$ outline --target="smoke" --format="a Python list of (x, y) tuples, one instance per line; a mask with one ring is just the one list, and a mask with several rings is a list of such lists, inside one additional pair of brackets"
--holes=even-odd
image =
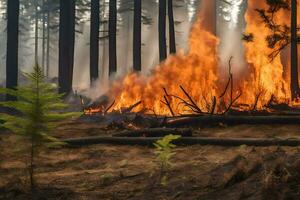
[(220, 73), (228, 75), (228, 62), (231, 56), (233, 58), (232, 74), (236, 75), (239, 77), (247, 71), (247, 63), (245, 62), (244, 47), (242, 41), (242, 35), (246, 26), (243, 15), (244, 16), (247, 5), (247, 1), (243, 0), (229, 0), (230, 5), (221, 1), (217, 3), (217, 9), (218, 13), (217, 22), (217, 34), (221, 41), (219, 48), (220, 66)]
[[(83, 94), (93, 99), (96, 99), (107, 92), (109, 89), (109, 85), (111, 85), (132, 71), (133, 67), (132, 61), (133, 25), (133, 12), (130, 11), (120, 13), (118, 24), (117, 45), (118, 71), (114, 78), (108, 78), (108, 44), (107, 39), (100, 42), (99, 68), (100, 76), (98, 80), (93, 83), (90, 89), (89, 70), (89, 31), (90, 29), (89, 24), (85, 24), (83, 29), (85, 33), (76, 37), (76, 50), (73, 88)], [(142, 25), (142, 70), (141, 75), (145, 76), (150, 75), (154, 68), (159, 63), (158, 44), (158, 5), (156, 0), (143, 1), (142, 7), (144, 15), (151, 19), (151, 23)], [(188, 52), (188, 44), (189, 32), (185, 30), (189, 30), (195, 18), (197, 8), (199, 4), (196, 0), (187, 0), (184, 2), (175, 0), (176, 9), (174, 10), (176, 29), (176, 43), (179, 52)], [(119, 3), (120, 9), (124, 9), (125, 4)], [(167, 33), (166, 38), (168, 42), (169, 36)], [(108, 29), (105, 25), (102, 30)], [(194, 7), (194, 11), (190, 9)]]
[(93, 101), (97, 100), (100, 97), (106, 94), (107, 94), (108, 91), (110, 87), (110, 85), (109, 81), (105, 80), (97, 79), (99, 80), (94, 81), (92, 85), (88, 90), (84, 90), (80, 91), (81, 94), (85, 96), (90, 98)]

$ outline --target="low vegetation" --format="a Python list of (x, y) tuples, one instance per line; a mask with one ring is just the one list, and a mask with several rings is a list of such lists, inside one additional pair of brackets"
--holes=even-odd
[(35, 184), (34, 173), (36, 164), (35, 159), (39, 152), (39, 147), (45, 145), (52, 145), (50, 146), (63, 145), (60, 141), (48, 134), (52, 129), (56, 127), (57, 123), (62, 120), (77, 115), (76, 113), (59, 113), (58, 111), (67, 107), (67, 106), (62, 100), (62, 95), (57, 93), (57, 87), (53, 84), (47, 83), (40, 67), (36, 65), (32, 73), (24, 73), (24, 75), (28, 80), (28, 84), (24, 86), (20, 86), (14, 89), (10, 89), (0, 88), (0, 92), (6, 94), (9, 100), (10, 101), (0, 102), (0, 105), (9, 108), (10, 110), (9, 114), (1, 114), (0, 119), (4, 121), (3, 127), (20, 136), (24, 140), (19, 140), (18, 146), (29, 151), (29, 161), (28, 167), (31, 193), (35, 188)]

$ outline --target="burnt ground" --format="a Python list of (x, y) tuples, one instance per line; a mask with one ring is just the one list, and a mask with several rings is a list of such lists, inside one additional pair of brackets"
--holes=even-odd
[[(300, 199), (300, 147), (250, 147), (242, 145), (238, 147), (202, 146), (197, 145), (193, 146), (177, 147), (175, 151), (176, 155), (171, 159), (172, 166), (168, 171), (167, 185), (161, 186), (159, 179), (159, 171), (155, 159), (154, 148), (133, 146), (93, 145), (78, 148), (43, 148), (38, 157), (37, 162), (36, 177), (38, 188), (35, 194), (35, 199), (103, 199), (162, 200), (180, 199), (184, 200), (237, 199), (250, 199), (254, 200), (265, 199), (271, 200), (275, 199)], [(18, 152), (21, 147), (15, 136), (3, 131), (0, 134), (0, 199), (29, 199), (27, 172), (25, 166), (26, 154)], [(202, 128), (195, 130), (195, 134), (199, 136), (232, 137), (265, 137), (272, 138), (276, 137), (293, 138), (300, 137), (299, 126), (294, 125), (284, 126), (250, 126), (242, 125), (233, 127), (221, 126), (217, 128)], [(105, 127), (96, 123), (89, 123), (69, 122), (62, 125), (52, 134), (57, 137), (64, 138), (100, 135), (110, 135), (112, 127)]]

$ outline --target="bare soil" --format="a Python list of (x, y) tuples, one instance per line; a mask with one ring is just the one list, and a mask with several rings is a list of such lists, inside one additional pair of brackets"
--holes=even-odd
[[(160, 184), (158, 164), (155, 159), (154, 148), (134, 146), (94, 145), (77, 148), (43, 148), (40, 152), (36, 164), (36, 175), (37, 189), (34, 195), (34, 199), (62, 199), (66, 200), (89, 199), (101, 199), (163, 200), (167, 199), (194, 200), (227, 199), (231, 200), (240, 199), (250, 199), (254, 200), (265, 199), (271, 200), (275, 199), (300, 199), (300, 147), (250, 147), (242, 145), (238, 147), (200, 146), (181, 146), (176, 148), (175, 154), (171, 160), (173, 166), (168, 170), (166, 186)], [(18, 152), (22, 144), (12, 134), (2, 131), (0, 135), (0, 199), (31, 199), (28, 187), (26, 164), (26, 152)], [(271, 137), (296, 138), (300, 137), (299, 126), (248, 126), (244, 125), (232, 127), (222, 126), (215, 128), (200, 128), (195, 131), (197, 136), (232, 137)], [(92, 123), (67, 122), (62, 125), (52, 134), (59, 138), (65, 138), (102, 135), (109, 135), (113, 132), (112, 128)]]

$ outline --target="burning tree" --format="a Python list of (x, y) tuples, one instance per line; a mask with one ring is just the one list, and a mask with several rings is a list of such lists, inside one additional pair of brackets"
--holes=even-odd
[[(269, 56), (271, 62), (287, 47), (291, 44), (291, 63), (290, 82), (291, 96), (292, 100), (297, 99), (300, 95), (299, 83), (298, 78), (298, 58), (297, 45), (300, 41), (300, 36), (298, 35), (299, 27), (297, 27), (297, 0), (293, 0), (289, 1), (285, 0), (266, 0), (266, 4), (268, 5), (268, 9), (256, 9), (257, 12), (267, 28), (270, 30), (271, 34), (266, 37), (266, 41), (270, 49), (273, 49)], [(290, 12), (291, 18), (291, 25), (283, 24), (276, 22), (276, 16), (281, 9), (285, 12)], [(245, 34), (243, 39), (246, 41), (251, 42), (253, 41), (253, 33), (248, 33), (250, 34)]]

